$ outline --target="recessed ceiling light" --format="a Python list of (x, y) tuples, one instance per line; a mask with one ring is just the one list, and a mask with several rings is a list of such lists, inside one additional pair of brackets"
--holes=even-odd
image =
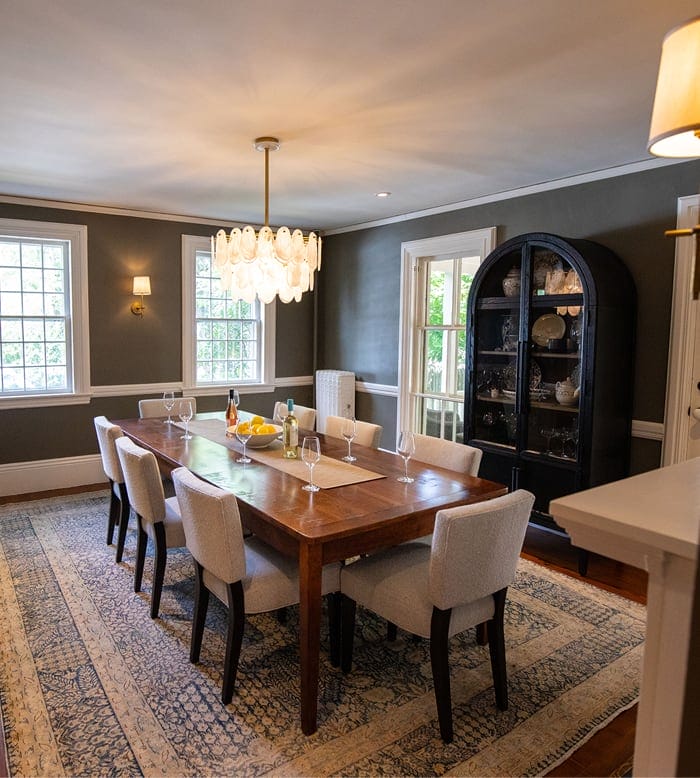
[(385, 192), (380, 192), (376, 193), (376, 197), (383, 198), (389, 197), (391, 194), (391, 192), (383, 191)]

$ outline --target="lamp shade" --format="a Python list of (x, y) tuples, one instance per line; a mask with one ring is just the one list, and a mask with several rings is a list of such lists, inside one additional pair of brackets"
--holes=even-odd
[(133, 294), (142, 296), (151, 295), (150, 276), (133, 276)]
[(648, 150), (655, 155), (665, 157), (700, 157), (700, 15), (670, 31), (664, 38), (651, 123)]

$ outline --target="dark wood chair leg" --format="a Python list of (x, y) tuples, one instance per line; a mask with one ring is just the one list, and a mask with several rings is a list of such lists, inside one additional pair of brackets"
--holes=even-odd
[(283, 625), (287, 623), (288, 617), (287, 607), (277, 609), (276, 614), (277, 619), (279, 623)]
[(209, 591), (203, 581), (203, 566), (193, 559), (195, 571), (195, 588), (193, 618), (190, 648), (190, 663), (196, 663), (199, 661), (202, 641), (209, 601)]
[(582, 548), (578, 548), (578, 572), (582, 577), (586, 577), (587, 575), (589, 559), (590, 554), (588, 550)]
[(110, 501), (106, 545), (111, 545), (113, 541), (114, 528), (118, 522), (121, 505), (116, 491), (117, 486), (112, 479), (109, 479), (110, 489)]
[(506, 710), (508, 706), (507, 672), (505, 654), (504, 623), (504, 616), (507, 587), (493, 594), (495, 609), (493, 618), (488, 622), (489, 638), (489, 647), (495, 695), (497, 707), (501, 710)]
[(329, 628), (330, 650), (330, 662), (333, 667), (339, 667), (341, 649), (340, 645), (341, 639), (341, 596), (340, 592), (335, 592), (328, 595), (328, 610)]
[(238, 581), (227, 585), (228, 604), (229, 605), (227, 639), (224, 666), (224, 671), (221, 700), (225, 705), (231, 702), (236, 678), (245, 624), (244, 598), (242, 582)]
[(136, 557), (134, 579), (134, 592), (141, 592), (142, 581), (148, 537), (142, 526), (142, 520), (139, 514), (136, 514), (138, 529), (138, 535)]
[(347, 673), (351, 671), (353, 648), (356, 607), (356, 602), (341, 593), (341, 669), (343, 673)]
[(118, 484), (120, 504), (121, 508), (118, 523), (119, 528), (116, 555), (116, 562), (120, 563), (122, 560), (128, 524), (131, 508), (125, 483)]
[(152, 587), (150, 616), (154, 619), (158, 617), (167, 558), (167, 545), (164, 522), (158, 522), (153, 525), (155, 538), (154, 570)]
[(396, 641), (397, 637), (397, 625), (391, 622), (387, 622), (387, 639), (390, 643)]
[(484, 622), (477, 625), (476, 630), (476, 641), (478, 645), (486, 645), (488, 642), (488, 627), (487, 629), (488, 622)]
[(450, 679), (448, 656), (449, 629), (451, 614), (451, 609), (443, 610), (434, 607), (431, 620), (430, 652), (435, 696), (441, 736), (444, 742), (449, 743), (453, 741), (453, 728)]

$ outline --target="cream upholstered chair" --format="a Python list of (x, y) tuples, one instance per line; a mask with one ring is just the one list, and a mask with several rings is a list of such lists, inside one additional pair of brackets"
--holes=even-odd
[(121, 562), (122, 558), (130, 511), (130, 504), (124, 478), (115, 443), (117, 439), (123, 436), (122, 428), (112, 423), (104, 416), (94, 417), (94, 422), (103, 468), (110, 485), (110, 502), (107, 535), (107, 545), (113, 544), (114, 527), (118, 527), (118, 536), (116, 554), (116, 563)]
[[(356, 420), (356, 436), (353, 442), (359, 445), (375, 448), (378, 447), (383, 429), (382, 425)], [(342, 426), (345, 419), (338, 416), (330, 415), (326, 417), (326, 427), (325, 434), (337, 438), (343, 438), (342, 431)]]
[[(294, 414), (297, 419), (299, 427), (305, 429), (314, 430), (316, 421), (316, 409), (294, 404)], [(273, 411), (273, 418), (275, 421), (287, 415), (287, 403), (279, 401), (275, 403)]]
[[(196, 663), (199, 659), (210, 591), (227, 606), (229, 614), (221, 700), (227, 705), (232, 699), (245, 624), (245, 615), (277, 610), (299, 602), (299, 579), (296, 561), (283, 555), (254, 536), (244, 540), (237, 502), (234, 494), (204, 482), (182, 466), (171, 473), (180, 504), (187, 546), (194, 559), (195, 573), (195, 599), (189, 661)], [(333, 594), (334, 606), (330, 611), (336, 623), (331, 625), (332, 654), (338, 655), (337, 593), (339, 589), (339, 564), (323, 567), (321, 587), (323, 594)]]
[[(163, 399), (158, 398), (152, 399), (140, 399), (138, 405), (140, 418), (167, 417), (169, 413), (165, 408)], [(177, 408), (177, 402), (180, 400), (191, 400), (193, 411), (196, 415), (196, 397), (176, 397), (174, 408)], [(176, 410), (170, 411), (176, 415)]]
[(341, 571), (342, 615), (341, 667), (344, 673), (351, 669), (356, 602), (412, 633), (430, 639), (431, 663), (441, 736), (445, 742), (451, 742), (453, 735), (448, 650), (449, 637), (488, 621), (490, 658), (497, 707), (505, 711), (508, 704), (504, 633), (504, 613), (507, 589), (514, 579), (534, 496), (522, 489), (506, 495), (483, 502), (437, 511), (432, 547), (419, 543), (406, 543), (346, 565)]
[(456, 471), (465, 473), (477, 477), (482, 457), (482, 449), (449, 440), (421, 434), (414, 432), (415, 448), (413, 460)]
[(131, 504), (137, 516), (138, 526), (138, 536), (134, 583), (134, 592), (140, 592), (147, 545), (149, 536), (155, 546), (153, 581), (151, 595), (150, 618), (157, 618), (158, 614), (167, 558), (167, 548), (185, 547), (185, 537), (176, 496), (165, 499), (163, 487), (156, 459), (153, 453), (137, 445), (126, 436), (115, 441)]

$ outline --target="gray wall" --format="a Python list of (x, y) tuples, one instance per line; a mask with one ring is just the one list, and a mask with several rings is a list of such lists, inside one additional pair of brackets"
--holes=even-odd
[[(633, 419), (663, 423), (675, 242), (662, 233), (676, 224), (677, 197), (699, 192), (700, 162), (693, 161), (446, 213), (324, 238), (324, 266), (319, 278), (318, 323), (318, 368), (353, 370), (358, 378), (373, 383), (397, 385), (398, 363), (401, 242), (492, 226), (498, 227), (498, 242), (529, 231), (549, 232), (570, 238), (586, 238), (606, 245), (619, 255), (633, 274), (638, 296), (637, 339)], [(358, 394), (358, 416), (384, 425), (383, 446), (391, 447), (395, 439), (396, 405), (392, 398), (371, 398)], [(655, 441), (633, 439), (632, 473), (659, 466), (660, 444)]]
[[(183, 234), (210, 236), (217, 228), (205, 225), (0, 203), (0, 218), (84, 224), (88, 227), (88, 259), (91, 383), (95, 387), (175, 382), (181, 382), (181, 239)], [(92, 419), (101, 413), (113, 419), (137, 416), (137, 396), (118, 398), (99, 397), (87, 405), (45, 407), (0, 411), (0, 463), (20, 462), (97, 453), (97, 447)], [(307, 295), (301, 303), (277, 304), (276, 377), (311, 375), (313, 369), (313, 295)], [(299, 404), (310, 405), (312, 401), (312, 386), (283, 388), (272, 394), (245, 395), (245, 408), (270, 415), (275, 400), (292, 396)], [(144, 300), (147, 308), (143, 319), (130, 313), (132, 276), (150, 274), (153, 294)], [(225, 392), (220, 396), (201, 397), (198, 403), (199, 410), (224, 410), (226, 399)]]

